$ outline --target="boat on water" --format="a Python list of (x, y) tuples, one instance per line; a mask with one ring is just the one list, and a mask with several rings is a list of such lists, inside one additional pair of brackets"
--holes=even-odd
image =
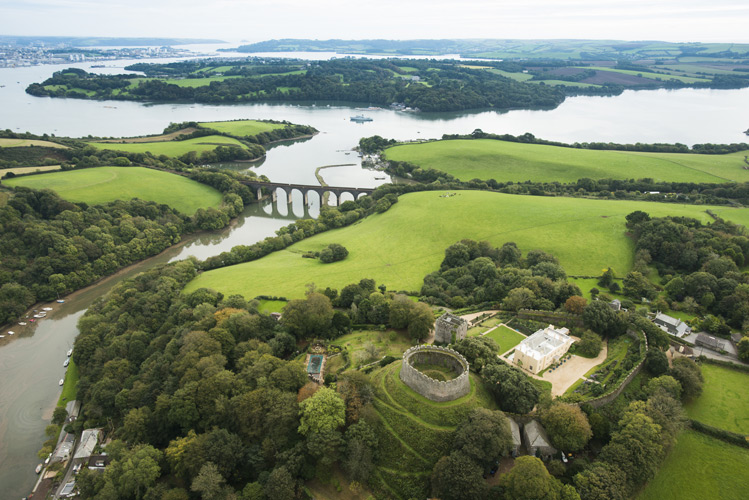
[(25, 322), (19, 322), (18, 325), (21, 326), (26, 326), (27, 323)]
[(63, 366), (65, 367), (69, 367), (68, 366), (70, 362), (69, 358), (68, 360), (67, 358), (64, 362)]
[(357, 122), (369, 122), (373, 121), (373, 119), (362, 114), (358, 115), (357, 115), (350, 117), (350, 121)]
[(55, 302), (59, 303), (63, 303), (66, 301), (62, 299), (59, 299)]
[(41, 471), (43, 467), (43, 466), (41, 463), (37, 465), (35, 470), (36, 474), (39, 474)]
[(67, 357), (70, 357), (72, 354), (73, 350), (72, 348), (68, 350), (67, 353)]
[(16, 333), (13, 331), (8, 331), (7, 333), (10, 335), (14, 335)]
[(60, 379), (59, 382), (59, 386), (62, 386), (64, 383), (64, 379)]

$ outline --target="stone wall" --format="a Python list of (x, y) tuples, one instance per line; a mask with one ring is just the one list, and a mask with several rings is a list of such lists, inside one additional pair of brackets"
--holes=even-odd
[(611, 392), (594, 399), (579, 403), (579, 405), (588, 404), (595, 408), (600, 407), (609, 403), (618, 397), (620, 393), (624, 390), (637, 374), (639, 374), (643, 367), (648, 347), (647, 338), (645, 334), (641, 332), (635, 332), (629, 329), (626, 334), (635, 339), (639, 342), (644, 343), (643, 359), (634, 367), (631, 370), (622, 382)]
[[(401, 380), (416, 392), (433, 401), (441, 402), (453, 400), (470, 393), (469, 364), (460, 353), (449, 348), (427, 345), (423, 345), (410, 348), (404, 353), (400, 375)], [(436, 380), (417, 370), (412, 364), (419, 362), (440, 365), (451, 369), (457, 374), (456, 378), (446, 381)]]

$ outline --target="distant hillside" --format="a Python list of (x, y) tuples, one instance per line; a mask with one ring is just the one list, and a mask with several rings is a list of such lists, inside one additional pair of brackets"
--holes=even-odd
[(54, 36), (22, 36), (0, 35), (0, 45), (25, 46), (39, 45), (41, 43), (48, 45), (62, 45), (78, 47), (89, 47), (98, 46), (102, 47), (121, 46), (139, 47), (140, 46), (165, 46), (194, 44), (217, 43), (225, 43), (221, 40), (211, 39), (177, 38), (133, 38), (111, 37), (76, 37)]

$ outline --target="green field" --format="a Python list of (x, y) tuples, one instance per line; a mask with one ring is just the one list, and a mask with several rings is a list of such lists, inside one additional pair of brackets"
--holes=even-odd
[(89, 144), (99, 149), (122, 151), (133, 153), (143, 153), (150, 152), (155, 156), (164, 155), (171, 157), (178, 157), (193, 151), (200, 153), (206, 151), (211, 151), (220, 146), (228, 146), (239, 147), (247, 149), (245, 145), (236, 139), (228, 137), (216, 135), (211, 135), (180, 141), (169, 141), (133, 143), (112, 143), (90, 142)]
[(601, 85), (579, 82), (575, 82), (560, 80), (551, 80), (536, 80), (528, 81), (528, 83), (536, 84), (540, 84), (542, 83), (549, 86), (562, 86), (584, 88), (588, 88), (592, 87), (597, 88)]
[(589, 150), (542, 145), (517, 143), (486, 139), (476, 140), (450, 140), (413, 144), (400, 145), (389, 148), (385, 152), (388, 159), (411, 162), (424, 168), (431, 168), (448, 173), (463, 181), (475, 179), (521, 182), (530, 180), (536, 182), (574, 182), (582, 178), (600, 179), (605, 178), (630, 179), (651, 178), (657, 181), (722, 183), (730, 181), (749, 182), (749, 170), (743, 170), (745, 151), (724, 155), (710, 155)]
[(749, 374), (719, 366), (703, 363), (701, 367), (705, 382), (702, 395), (694, 401), (687, 404), (685, 408), (690, 418), (715, 427), (738, 433), (749, 435)]
[(89, 169), (40, 174), (4, 180), (3, 183), (10, 186), (22, 186), (38, 189), (52, 189), (62, 197), (71, 201), (92, 204), (100, 204), (122, 199), (136, 198), (166, 204), (190, 216), (201, 207), (218, 207), (223, 196), (217, 190), (187, 178), (164, 172), (140, 167), (101, 167)]
[(736, 500), (746, 499), (749, 491), (749, 449), (734, 446), (693, 431), (685, 431), (679, 435), (677, 442), (661, 466), (655, 478), (650, 481), (639, 496), (637, 500), (703, 500), (707, 499)]
[[(646, 202), (519, 196), (480, 191), (458, 191), (455, 196), (444, 197), (442, 192), (432, 191), (403, 195), (391, 209), (348, 227), (322, 233), (255, 261), (202, 273), (185, 288), (189, 291), (202, 287), (215, 288), (226, 295), (241, 294), (249, 299), (261, 295), (279, 295), (291, 298), (303, 297), (306, 284), (313, 282), (319, 287), (340, 288), (363, 278), (371, 278), (393, 290), (419, 291), (425, 275), (438, 269), (448, 246), (462, 239), (486, 240), (497, 246), (513, 240), (524, 253), (535, 248), (555, 254), (570, 275), (599, 275), (605, 267), (611, 266), (621, 274), (626, 274), (633, 264), (634, 247), (632, 240), (625, 235), (625, 216), (636, 210), (646, 211), (652, 216), (672, 215), (693, 217), (705, 222), (711, 219), (704, 211), (715, 207)], [(350, 254), (344, 261), (324, 265), (319, 260), (301, 258), (305, 252), (321, 250), (330, 243), (344, 243)], [(733, 209), (722, 214), (732, 220), (732, 214), (742, 214), (749, 209)]]
[(705, 78), (698, 78), (658, 74), (645, 71), (640, 71), (616, 69), (607, 67), (586, 66), (580, 69), (588, 69), (625, 74), (650, 79), (657, 80), (659, 79), (665, 81), (672, 79), (674, 79), (686, 84), (697, 83), (705, 83), (710, 81)]
[(499, 353), (505, 353), (514, 347), (527, 337), (503, 325), (485, 335), (487, 337), (491, 338), (499, 344), (500, 348)]
[(43, 140), (20, 139), (6, 138), (0, 138), (0, 147), (19, 147), (34, 146), (47, 147), (59, 149), (68, 149), (68, 147), (61, 144)]
[(199, 123), (200, 126), (220, 132), (240, 137), (253, 136), (263, 132), (284, 128), (286, 125), (265, 122), (254, 120), (240, 120), (236, 121), (210, 122)]
[[(413, 342), (406, 334), (392, 330), (383, 331), (365, 330), (358, 330), (340, 337), (336, 339), (334, 343), (347, 350), (351, 361), (351, 366), (355, 367), (375, 361), (387, 355), (392, 356), (399, 357), (409, 348), (413, 346)], [(369, 358), (365, 353), (365, 346), (370, 343), (377, 347), (379, 351), (377, 358)]]

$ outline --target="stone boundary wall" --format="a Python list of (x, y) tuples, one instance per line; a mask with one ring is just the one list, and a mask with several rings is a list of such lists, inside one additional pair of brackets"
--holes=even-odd
[(639, 342), (644, 342), (645, 350), (643, 354), (643, 358), (628, 374), (616, 389), (612, 392), (591, 400), (585, 401), (578, 404), (578, 406), (585, 404), (590, 404), (592, 407), (597, 408), (607, 404), (614, 400), (627, 386), (637, 374), (639, 374), (644, 365), (646, 355), (648, 348), (647, 336), (642, 332), (635, 332), (628, 329), (627, 335), (634, 338)]
[[(422, 345), (409, 348), (403, 356), (400, 378), (407, 386), (428, 399), (438, 402), (450, 401), (470, 393), (469, 363), (462, 355), (453, 349), (430, 345)], [(421, 361), (444, 366), (452, 369), (458, 374), (456, 378), (446, 381), (440, 381), (432, 378), (419, 371), (411, 364), (416, 361)]]

